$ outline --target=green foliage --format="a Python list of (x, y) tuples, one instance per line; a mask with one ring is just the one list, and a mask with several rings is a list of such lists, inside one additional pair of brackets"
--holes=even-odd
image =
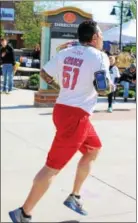
[(4, 29), (3, 25), (1, 25), (0, 30), (0, 38), (4, 38), (5, 36)]
[[(62, 0), (59, 1), (55, 0), (57, 1), (53, 0), (47, 0), (45, 1), (35, 1), (34, 4), (34, 10), (37, 12), (41, 12), (45, 10), (52, 10), (58, 8), (63, 7), (63, 0), (61, 1)], [(64, 0), (64, 4), (65, 2), (65, 0)]]
[(133, 90), (129, 90), (129, 98), (134, 98), (135, 96), (135, 92)]
[(136, 46), (128, 45), (129, 46), (125, 46), (123, 49), (124, 52), (127, 52), (136, 53)]
[(125, 90), (121, 89), (117, 92), (117, 94), (119, 97), (123, 97), (123, 93), (124, 91)]
[(23, 1), (17, 2), (15, 3), (16, 13), (16, 23), (15, 25), (17, 30), (23, 31), (23, 38), (25, 47), (31, 48), (35, 46), (36, 44), (40, 42), (41, 31), (41, 27), (42, 15), (40, 14), (36, 14), (34, 11), (34, 4), (33, 0), (28, 0), (30, 1)]
[[(135, 91), (133, 90), (129, 90), (129, 96), (127, 97), (132, 98), (136, 97), (135, 96)], [(124, 90), (122, 89), (120, 89), (117, 94), (118, 94), (119, 97), (123, 97)]]
[(36, 79), (32, 79), (30, 82), (30, 85), (33, 86), (37, 86), (38, 84), (37, 80)]
[(136, 6), (137, 8), (136, 3), (137, 5), (136, 0), (131, 0), (130, 7), (131, 10), (133, 14), (133, 18), (136, 19), (136, 15), (137, 16), (136, 14), (137, 10)]
[(131, 52), (136, 54), (136, 46), (132, 46), (131, 48)]
[[(136, 19), (136, 0), (130, 0), (132, 1), (124, 2), (123, 17), (123, 23), (128, 21), (132, 19)], [(126, 16), (128, 12), (129, 8), (130, 8), (133, 15), (131, 19), (131, 17), (128, 17)], [(118, 18), (120, 22), (120, 18), (121, 10), (119, 10), (118, 17)], [(121, 7), (121, 1), (118, 1), (118, 6)], [(126, 7), (128, 8), (125, 8)]]
[(34, 86), (38, 86), (39, 84), (40, 78), (39, 74), (34, 74), (30, 76), (29, 81), (29, 85)]
[(30, 77), (30, 81), (32, 79), (36, 79), (38, 82), (40, 78), (39, 74), (32, 74)]

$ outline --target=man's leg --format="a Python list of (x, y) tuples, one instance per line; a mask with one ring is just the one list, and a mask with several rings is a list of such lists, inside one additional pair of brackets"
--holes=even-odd
[(108, 93), (108, 112), (112, 112), (112, 103), (113, 93), (112, 91), (109, 95)]
[(27, 198), (27, 199), (22, 207), (17, 209), (13, 211), (10, 211), (9, 214), (12, 221), (13, 222), (29, 222), (31, 221), (31, 217), (30, 213), (35, 206), (44, 194), (47, 191), (51, 184), (55, 176), (58, 174), (59, 170), (57, 170), (50, 168), (46, 166), (44, 166), (36, 176), (34, 180), (34, 182), (31, 190)]
[(8, 65), (8, 91), (12, 91), (13, 87), (13, 66), (12, 65)]
[(34, 180), (34, 182), (32, 188), (28, 197), (23, 206), (23, 211), (24, 209), (25, 214), (30, 215), (30, 213), (34, 207), (38, 202), (44, 194), (48, 189), (56, 175), (58, 174), (59, 170), (53, 169), (46, 166), (44, 166), (36, 176)]
[(81, 203), (80, 202), (80, 191), (83, 184), (90, 173), (91, 169), (92, 161), (94, 161), (96, 158), (101, 147), (102, 146), (99, 138), (90, 122), (88, 122), (87, 129), (88, 127), (88, 132), (87, 137), (83, 144), (82, 145), (79, 150), (83, 155), (78, 164), (75, 180), (72, 192), (69, 196), (65, 201), (64, 203), (66, 206), (80, 214), (85, 215), (87, 215), (87, 213), (83, 208)]
[[(23, 206), (23, 209), (26, 214), (29, 215), (31, 211), (40, 199), (48, 189), (51, 183), (54, 178), (59, 172), (69, 161), (77, 151), (77, 146), (75, 146), (76, 142), (72, 135), (71, 136), (72, 140), (67, 138), (64, 142), (64, 136), (61, 135), (57, 133), (52, 145), (51, 149), (49, 152), (46, 164), (50, 167), (45, 167), (39, 172), (35, 178), (33, 187), (26, 201)], [(87, 138), (86, 142), (88, 145), (84, 150), (80, 149), (81, 153), (86, 153), (82, 158), (79, 163), (76, 178), (75, 188), (77, 188), (82, 185), (84, 181), (89, 173), (90, 163), (96, 157), (97, 153), (97, 151), (89, 150), (92, 152), (88, 152), (89, 144), (89, 140), (93, 140), (96, 145), (101, 145), (101, 144), (98, 137), (97, 137), (96, 133), (88, 120), (86, 120), (87, 123), (88, 121), (87, 127), (85, 123), (85, 117), (84, 120), (80, 123), (81, 125), (78, 130), (77, 137), (78, 139), (78, 133), (80, 136), (80, 131), (84, 132), (84, 126), (89, 128), (90, 130), (89, 135)], [(69, 127), (69, 133), (71, 127)], [(86, 165), (85, 169), (83, 169), (85, 165)], [(68, 145), (67, 149), (66, 145)], [(75, 119), (74, 122), (75, 124)], [(78, 123), (77, 126), (78, 128)], [(48, 168), (51, 167), (53, 168)]]
[(64, 205), (76, 212), (82, 215), (86, 215), (88, 214), (86, 210), (84, 209), (80, 200), (81, 196), (80, 195), (80, 191), (83, 185), (83, 184), (90, 173), (91, 171), (92, 160), (93, 162), (96, 158), (98, 154), (100, 147), (98, 148), (94, 148), (90, 150), (89, 151), (87, 147), (87, 151), (80, 160), (78, 164), (75, 180), (72, 192), (64, 202)]
[(127, 100), (129, 93), (129, 82), (124, 81), (124, 85), (123, 83), (124, 87), (124, 92), (123, 96), (124, 98), (124, 102), (127, 102)]
[(117, 90), (116, 89), (113, 93), (114, 101), (116, 100), (116, 94)]
[[(68, 148), (68, 146), (66, 149), (66, 145), (69, 145), (70, 142), (72, 142), (71, 139), (66, 138), (66, 133), (65, 135), (66, 141), (60, 132), (61, 131), (57, 131), (55, 138), (53, 141), (52, 145), (47, 157), (46, 166), (44, 166), (36, 176), (31, 190), (29, 194), (27, 199), (21, 208), (22, 209), (17, 209), (13, 211), (9, 212), (9, 214), (13, 222), (23, 222), (27, 219), (30, 219), (30, 213), (37, 203), (48, 189), (50, 186), (52, 182), (55, 177), (59, 172), (67, 163), (73, 156), (77, 151), (77, 148), (72, 146)], [(69, 130), (70, 132), (70, 127)]]
[[(42, 168), (42, 169), (37, 175), (35, 178), (33, 186), (29, 195), (26, 201), (22, 207), (21, 209), (17, 209), (9, 213), (11, 218), (14, 222), (24, 222), (24, 218), (26, 221), (26, 218), (30, 218), (29, 214), (34, 207), (40, 199), (48, 189), (53, 179), (59, 172), (69, 161), (77, 151), (83, 143), (87, 137), (90, 128), (90, 124), (86, 115), (82, 117), (82, 110), (80, 113), (80, 108), (78, 114), (74, 115), (73, 110), (74, 112), (74, 108), (70, 108), (71, 111), (69, 111), (69, 108), (63, 109), (62, 106), (57, 106), (56, 113), (54, 110), (54, 123), (56, 123), (56, 127), (59, 126), (58, 131), (57, 129), (56, 135), (50, 150), (48, 156), (46, 164), (47, 167)], [(93, 140), (94, 142), (93, 137), (95, 137), (94, 131), (90, 132), (93, 135), (89, 138)], [(62, 122), (62, 125), (58, 125)], [(57, 109), (61, 110), (60, 112)], [(57, 114), (60, 113), (59, 116)], [(95, 141), (96, 142), (97, 138)]]
[(78, 164), (76, 175), (76, 176), (73, 189), (72, 194), (76, 195), (80, 195), (80, 190), (83, 184), (90, 173), (91, 169), (92, 162), (95, 160), (99, 152), (99, 149), (101, 148), (93, 148), (93, 150), (88, 150), (88, 152), (87, 153), (83, 155)]
[(8, 80), (7, 69), (7, 65), (4, 64), (2, 68), (3, 82), (3, 86), (2, 91), (7, 91), (8, 89)]

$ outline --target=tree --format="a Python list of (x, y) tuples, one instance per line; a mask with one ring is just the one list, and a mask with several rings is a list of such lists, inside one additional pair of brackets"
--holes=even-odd
[(137, 4), (136, 0), (132, 0), (130, 6), (130, 8), (133, 14), (133, 18), (136, 19), (137, 15), (136, 16), (137, 9), (137, 5), (135, 4)]
[(15, 3), (16, 19), (16, 24), (15, 22), (16, 29), (17, 29), (23, 32), (23, 37), (25, 47), (33, 48), (36, 43), (40, 43), (41, 31), (41, 27), (42, 15), (39, 13), (36, 14), (34, 11), (34, 4), (33, 0), (28, 0), (30, 1), (23, 1), (17, 2)]
[(1, 24), (0, 37), (0, 38), (4, 38), (5, 37), (4, 28), (2, 24)]
[(23, 1), (17, 2), (15, 3), (16, 19), (16, 23), (15, 25), (18, 30), (23, 31), (23, 35), (24, 45), (27, 47), (35, 47), (33, 46), (37, 43), (40, 43), (41, 33), (41, 22), (43, 18), (41, 12), (45, 10), (50, 10), (54, 8), (61, 7), (62, 5), (62, 1), (57, 2), (49, 0), (48, 0), (45, 2), (41, 1), (35, 2), (32, 0), (28, 0), (30, 1)]
[[(132, 0), (128, 2), (124, 2), (123, 17), (123, 23), (128, 21), (132, 19), (136, 19), (136, 3), (137, 5), (136, 0)], [(132, 17), (128, 17), (127, 14), (129, 9), (130, 9), (132, 13)], [(121, 12), (119, 10), (118, 17), (120, 21), (120, 16)], [(121, 7), (121, 3), (119, 0), (118, 5), (120, 7)]]
[(66, 1), (64, 0), (57, 1), (55, 0), (48, 0), (44, 1), (35, 1), (34, 5), (34, 9), (36, 12), (40, 12), (46, 10), (51, 10), (59, 8), (65, 6)]

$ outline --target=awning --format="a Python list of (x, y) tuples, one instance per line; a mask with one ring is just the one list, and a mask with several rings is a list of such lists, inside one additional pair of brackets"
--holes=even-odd
[[(122, 24), (122, 43), (136, 43), (136, 20), (134, 19), (132, 20), (131, 20), (127, 22)], [(120, 26), (118, 26), (113, 28), (112, 28), (104, 32), (103, 33), (103, 37), (104, 41), (119, 42), (120, 30)]]
[(16, 30), (4, 30), (4, 33), (9, 34), (23, 34), (24, 32)]

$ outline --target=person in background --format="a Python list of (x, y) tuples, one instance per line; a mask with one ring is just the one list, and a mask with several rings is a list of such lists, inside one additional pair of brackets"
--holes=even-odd
[(37, 43), (32, 54), (33, 60), (40, 60), (40, 45), (38, 44)]
[(108, 112), (112, 112), (112, 102), (114, 94), (114, 93), (116, 90), (116, 81), (119, 77), (120, 79), (120, 73), (118, 68), (115, 64), (115, 56), (111, 55), (109, 57), (110, 65), (109, 69), (111, 77), (111, 79), (114, 85), (114, 87), (113, 91), (109, 94), (108, 95)]
[[(2, 64), (1, 55), (0, 58), (0, 76), (2, 76)], [(1, 43), (1, 38), (0, 40), (0, 50), (2, 46)]]
[(33, 61), (32, 64), (33, 69), (34, 68), (38, 68), (39, 70), (40, 66), (40, 45), (38, 44), (37, 43), (32, 54)]
[(14, 49), (9, 45), (7, 40), (6, 38), (2, 38), (1, 40), (0, 57), (1, 62), (2, 66), (2, 74), (4, 78), (3, 89), (2, 87), (1, 92), (6, 92), (7, 94), (12, 91), (13, 87), (13, 75), (15, 67), (15, 58)]
[(127, 102), (128, 101), (129, 91), (130, 86), (134, 86), (135, 88), (136, 76), (136, 66), (135, 64), (131, 64), (130, 67), (127, 68), (122, 74), (120, 80), (121, 85), (124, 87), (124, 92), (123, 96), (124, 98), (124, 102)]

